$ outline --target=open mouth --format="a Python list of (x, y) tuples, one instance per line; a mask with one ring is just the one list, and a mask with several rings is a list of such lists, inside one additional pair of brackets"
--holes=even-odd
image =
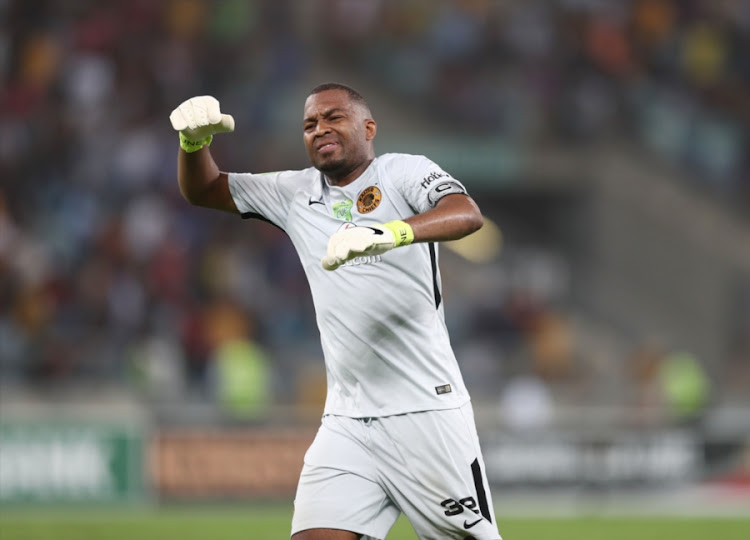
[(318, 152), (322, 153), (326, 153), (333, 150), (338, 144), (334, 142), (328, 142), (330, 143), (325, 143), (321, 145), (317, 148)]

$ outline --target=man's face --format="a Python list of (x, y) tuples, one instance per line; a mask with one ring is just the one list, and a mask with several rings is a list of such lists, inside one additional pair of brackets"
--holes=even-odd
[(305, 145), (309, 159), (314, 166), (328, 176), (337, 179), (343, 177), (375, 155), (372, 144), (376, 129), (375, 122), (370, 118), (366, 108), (352, 101), (344, 90), (332, 89), (309, 96), (305, 103), (303, 124)]

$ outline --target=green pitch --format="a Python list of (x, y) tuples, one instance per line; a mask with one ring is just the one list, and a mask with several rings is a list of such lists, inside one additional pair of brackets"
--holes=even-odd
[[(245, 509), (236, 507), (211, 509), (186, 507), (158, 510), (60, 510), (47, 512), (0, 509), (0, 540), (234, 540), (271, 540), (288, 538), (291, 507), (285, 506), (260, 507), (256, 505)], [(747, 540), (750, 536), (750, 519), (654, 518), (504, 518), (500, 517), (500, 530), (505, 540), (662, 540), (666, 539), (703, 540), (710, 538), (725, 540)], [(416, 540), (416, 536), (408, 523), (402, 517), (391, 531), (387, 540)]]

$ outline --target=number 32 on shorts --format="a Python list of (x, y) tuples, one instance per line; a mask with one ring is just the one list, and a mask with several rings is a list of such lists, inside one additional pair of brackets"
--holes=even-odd
[[(450, 498), (445, 500), (439, 504), (446, 509), (444, 513), (447, 516), (452, 516), (460, 514), (466, 509), (467, 509), (478, 515), (481, 511), (477, 508), (477, 504), (473, 496), (460, 499), (459, 501)], [(476, 520), (471, 522), (464, 521), (464, 528), (469, 529), (482, 521), (482, 517), (480, 517)]]
[(445, 500), (440, 503), (446, 509), (445, 514), (447, 516), (453, 516), (462, 513), (465, 508), (479, 515), (479, 509), (476, 508), (477, 504), (473, 497), (467, 497), (459, 500), (458, 502), (450, 498)]

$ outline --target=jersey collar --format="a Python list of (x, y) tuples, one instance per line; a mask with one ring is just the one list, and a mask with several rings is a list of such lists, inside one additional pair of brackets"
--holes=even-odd
[[(360, 176), (350, 183), (338, 189), (347, 190), (356, 189), (364, 183), (369, 182), (372, 178), (376, 176), (375, 170), (376, 166), (375, 164), (378, 159), (377, 155), (370, 163)], [(324, 174), (320, 171), (320, 181), (319, 186), (321, 190), (320, 194), (322, 198), (322, 194), (330, 190), (333, 186), (327, 182)]]

